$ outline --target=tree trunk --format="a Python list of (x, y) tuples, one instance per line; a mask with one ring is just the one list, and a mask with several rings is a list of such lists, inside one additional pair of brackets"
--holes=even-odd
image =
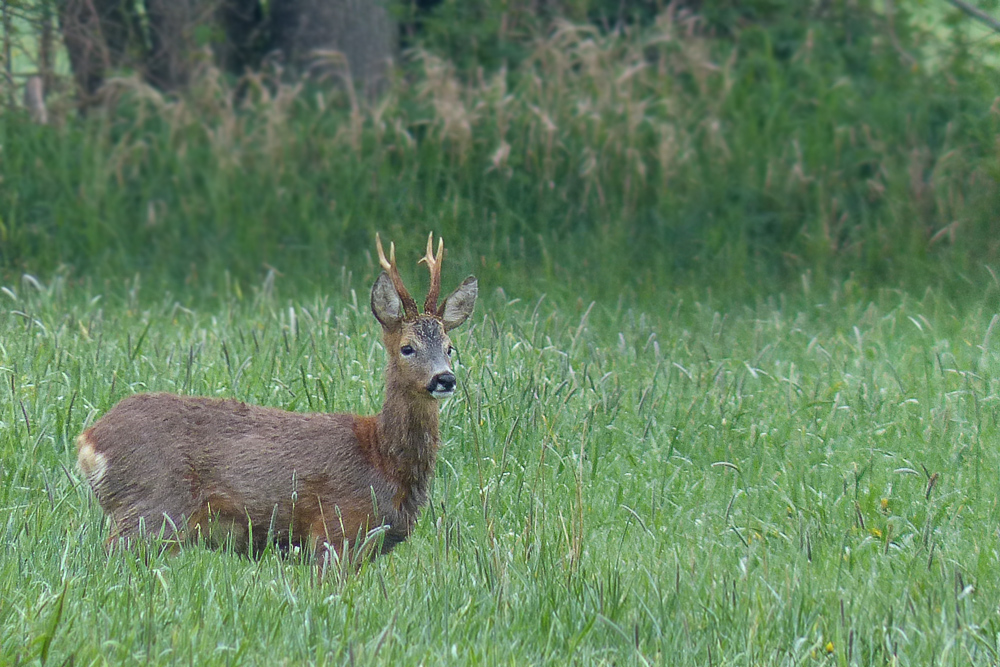
[(25, 85), (24, 98), (24, 104), (28, 111), (33, 122), (44, 125), (48, 123), (48, 118), (47, 109), (45, 103), (45, 93), (43, 85), (43, 77), (39, 75), (35, 75), (28, 78)]
[(275, 46), (283, 52), (288, 62), (299, 67), (308, 66), (315, 51), (338, 51), (345, 56), (355, 86), (359, 86), (370, 101), (384, 91), (389, 81), (388, 75), (397, 51), (398, 41), (397, 27), (383, 2), (378, 0), (272, 0), (272, 21)]
[(43, 97), (51, 90), (55, 81), (54, 66), (54, 41), (52, 4), (44, 1), (40, 8), (41, 16), (38, 43), (38, 66), (39, 74), (42, 78)]
[(246, 67), (256, 65), (263, 23), (263, 14), (260, 0), (145, 0), (150, 30), (151, 50), (146, 59), (146, 71), (151, 84), (165, 90), (175, 90), (187, 84), (200, 58), (207, 57), (210, 44), (217, 64), (230, 71), (240, 74)]
[(87, 98), (93, 95), (101, 85), (108, 70), (123, 66), (131, 42), (141, 39), (138, 28), (133, 0), (65, 0), (59, 3), (59, 18), (61, 30), (73, 73), (82, 94)]
[(214, 7), (205, 7), (216, 3), (196, 0), (146, 0), (150, 42), (150, 50), (146, 58), (146, 75), (150, 83), (161, 90), (174, 90), (187, 84), (193, 70), (197, 53), (196, 32), (199, 20), (207, 20), (212, 16)]
[(215, 52), (220, 66), (233, 73), (240, 74), (247, 68), (254, 68), (258, 67), (264, 41), (264, 21), (263, 10), (260, 0), (224, 0), (219, 10), (219, 21), (225, 36), (225, 41), (216, 47)]
[(10, 106), (14, 106), (14, 95), (11, 42), (12, 36), (12, 22), (10, 9), (7, 0), (3, 0), (2, 7), (3, 47), (3, 56), (6, 81), (9, 91), (10, 98), (9, 102)]
[[(257, 65), (266, 44), (267, 29), (262, 0), (141, 0), (58, 0), (60, 24), (71, 67), (86, 104), (111, 70), (130, 66), (144, 72), (149, 83), (163, 90), (175, 90), (187, 84), (199, 59), (208, 53), (199, 47), (213, 46), (217, 63), (235, 74)], [(340, 52), (346, 59), (352, 81), (372, 100), (387, 87), (390, 69), (398, 48), (397, 26), (384, 4), (387, 0), (270, 0), (270, 38), (289, 63), (301, 69), (325, 65), (322, 58), (315, 59), (317, 52)], [(325, 70), (332, 69), (327, 57)]]

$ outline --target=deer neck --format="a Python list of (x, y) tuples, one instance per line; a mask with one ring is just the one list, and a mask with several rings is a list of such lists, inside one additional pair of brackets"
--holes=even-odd
[(380, 453), (394, 470), (403, 488), (405, 504), (413, 504), (415, 510), (425, 503), (428, 481), (435, 467), (439, 441), (437, 402), (432, 398), (414, 393), (402, 386), (391, 367), (387, 373), (385, 401), (376, 421)]

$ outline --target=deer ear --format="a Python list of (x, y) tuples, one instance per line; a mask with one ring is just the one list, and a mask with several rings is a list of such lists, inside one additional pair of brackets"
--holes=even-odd
[(371, 299), (371, 310), (384, 329), (392, 331), (398, 329), (403, 319), (403, 307), (402, 302), (388, 274), (383, 271), (377, 279), (372, 288)]
[(448, 331), (459, 326), (472, 314), (478, 294), (478, 282), (474, 276), (470, 276), (463, 281), (461, 285), (444, 300), (439, 309), (440, 316), (445, 330)]

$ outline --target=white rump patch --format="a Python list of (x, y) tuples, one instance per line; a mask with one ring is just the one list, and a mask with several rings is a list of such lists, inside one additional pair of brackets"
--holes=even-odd
[(93, 444), (84, 433), (77, 439), (78, 449), (78, 464), (81, 471), (86, 475), (91, 486), (96, 489), (102, 480), (107, 470), (108, 464), (107, 458), (104, 454), (97, 452)]

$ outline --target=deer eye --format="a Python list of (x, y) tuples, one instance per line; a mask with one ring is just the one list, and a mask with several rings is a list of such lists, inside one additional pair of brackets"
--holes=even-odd
[(414, 348), (409, 345), (405, 345), (401, 347), (400, 351), (403, 356), (412, 356), (415, 352)]
[(452, 356), (452, 355), (454, 351), (454, 347), (450, 344), (447, 348), (446, 352), (449, 357)]

